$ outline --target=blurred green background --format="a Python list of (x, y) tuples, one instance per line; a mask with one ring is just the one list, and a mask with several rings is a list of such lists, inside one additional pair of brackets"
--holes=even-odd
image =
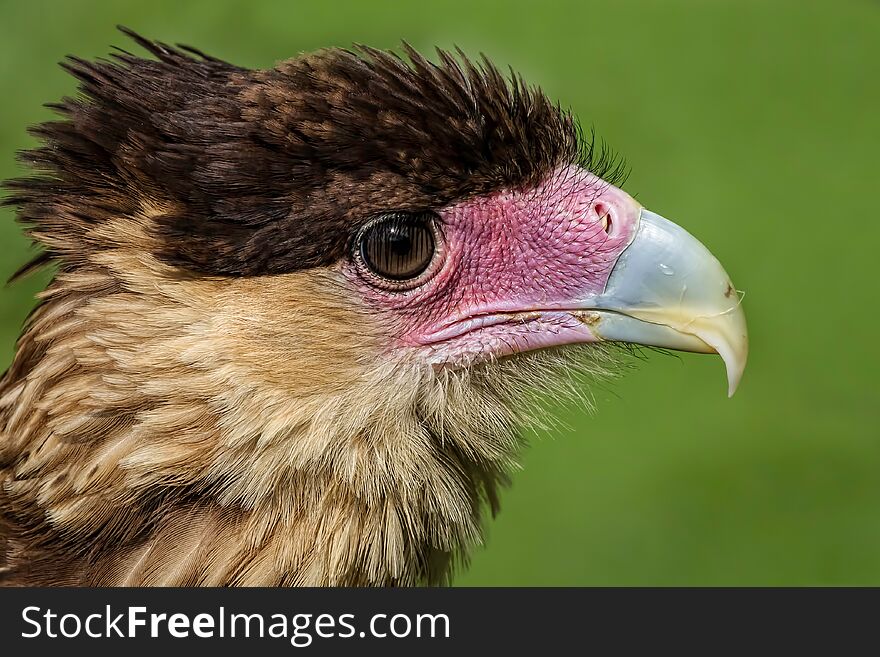
[[(421, 50), (457, 44), (472, 55), (483, 50), (501, 65), (511, 65), (575, 112), (629, 162), (632, 172), (626, 188), (649, 207), (683, 224), (715, 252), (742, 291), (750, 327), (751, 359), (738, 394), (728, 401), (720, 358), (652, 355), (624, 379), (596, 392), (596, 415), (569, 408), (551, 409), (568, 427), (534, 440), (497, 519), (489, 525), (487, 543), (456, 581), (462, 585), (723, 585), (880, 584), (880, 404), (877, 335), (880, 232), (876, 194), (880, 180), (880, 2), (687, 0), (590, 2), (245, 2), (0, 2), (0, 84), (4, 93), (0, 129), (0, 178), (15, 175), (14, 151), (31, 144), (24, 128), (51, 115), (40, 106), (74, 90), (73, 82), (54, 64), (66, 54), (100, 57), (113, 45), (129, 46), (113, 26), (121, 22), (150, 37), (190, 44), (241, 65), (264, 67), (305, 50), (361, 42), (392, 49), (404, 38)], [(8, 363), (20, 325), (45, 278), (35, 277), (0, 291), (0, 368)], [(0, 217), (0, 279), (25, 262), (27, 247), (7, 208)]]

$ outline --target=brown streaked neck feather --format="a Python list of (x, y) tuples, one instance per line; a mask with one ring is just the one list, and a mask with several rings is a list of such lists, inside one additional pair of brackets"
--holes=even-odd
[(480, 508), (485, 499), (493, 500), (515, 444), (504, 419), (486, 420), (472, 386), (451, 393), (414, 369), (359, 364), (357, 355), (370, 337), (369, 320), (353, 321), (350, 301), (326, 295), (335, 271), (318, 270), (258, 279), (181, 279), (175, 270), (133, 248), (104, 253), (101, 270), (59, 273), (29, 321), (14, 363), (0, 384), (0, 519), (6, 559), (4, 581), (11, 584), (142, 585), (246, 584), (383, 585), (445, 582), (451, 557), (480, 540)]

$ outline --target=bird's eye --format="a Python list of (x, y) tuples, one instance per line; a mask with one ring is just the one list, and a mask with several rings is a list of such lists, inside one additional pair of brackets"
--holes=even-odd
[(392, 213), (380, 216), (365, 226), (359, 234), (356, 244), (356, 254), (361, 262), (372, 274), (388, 281), (398, 287), (407, 282), (419, 283), (421, 276), (429, 269), (437, 250), (437, 229), (434, 215), (430, 213)]

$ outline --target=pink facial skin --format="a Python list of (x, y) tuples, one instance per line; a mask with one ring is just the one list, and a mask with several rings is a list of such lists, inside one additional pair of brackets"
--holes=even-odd
[[(367, 305), (384, 319), (392, 336), (391, 352), (405, 351), (435, 366), (461, 367), (515, 353), (564, 344), (597, 341), (587, 326), (568, 311), (576, 311), (584, 300), (601, 293), (620, 254), (632, 240), (637, 225), (639, 206), (624, 192), (576, 166), (562, 168), (532, 190), (502, 192), (465, 201), (440, 211), (442, 240), (426, 280), (413, 289), (395, 292), (373, 284), (350, 263), (344, 271), (355, 284)], [(608, 216), (607, 230), (601, 219)]]

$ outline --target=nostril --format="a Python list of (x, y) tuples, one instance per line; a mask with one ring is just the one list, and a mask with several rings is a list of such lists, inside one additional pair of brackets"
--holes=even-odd
[(610, 206), (602, 202), (598, 202), (593, 207), (593, 209), (603, 230), (606, 234), (610, 234), (612, 228), (611, 211)]

